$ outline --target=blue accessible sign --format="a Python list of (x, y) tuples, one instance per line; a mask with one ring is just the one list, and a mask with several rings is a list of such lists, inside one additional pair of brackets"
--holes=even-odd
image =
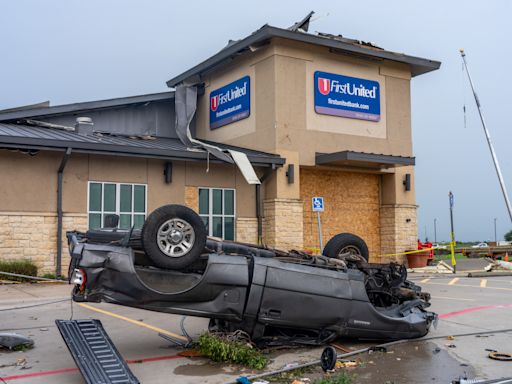
[(313, 211), (322, 212), (324, 211), (324, 202), (323, 197), (313, 197), (312, 200), (312, 207)]
[(314, 74), (315, 87), (314, 100), (315, 111), (320, 114), (331, 115), (371, 121), (380, 121), (380, 84), (376, 81), (368, 80), (324, 72), (316, 71)]
[(210, 93), (210, 129), (215, 129), (239, 120), (249, 117), (250, 113), (250, 76), (246, 76), (237, 80)]

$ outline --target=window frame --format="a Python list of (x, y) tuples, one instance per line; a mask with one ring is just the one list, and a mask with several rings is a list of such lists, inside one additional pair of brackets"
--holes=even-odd
[[(222, 220), (222, 234), (221, 238), (225, 240), (225, 228), (224, 221), (225, 217), (233, 219), (233, 240), (231, 241), (236, 241), (236, 224), (237, 210), (236, 197), (237, 193), (235, 188), (209, 187), (203, 187), (201, 186), (197, 188), (198, 204), (197, 208), (198, 210), (198, 214), (201, 218), (206, 217), (208, 218), (208, 229), (207, 227), (208, 236), (213, 236), (213, 218), (216, 217), (216, 218), (220, 217)], [(222, 214), (213, 214), (213, 190), (222, 190)], [(202, 188), (208, 190), (208, 214), (200, 214), (199, 203), (199, 195)], [(233, 214), (225, 214), (225, 206), (224, 193), (226, 190), (233, 191)]]
[[(131, 215), (131, 225), (133, 228), (134, 222), (134, 215), (144, 215), (144, 221), (147, 217), (148, 205), (148, 185), (141, 183), (119, 182), (89, 180), (87, 184), (87, 228), (91, 229), (90, 226), (90, 214), (100, 214), (101, 216), (100, 223), (103, 228), (104, 219), (105, 215), (109, 214), (124, 215)], [(115, 211), (105, 211), (104, 190), (105, 184), (114, 184), (116, 188), (115, 189), (116, 204)], [(101, 211), (90, 211), (90, 192), (91, 184), (101, 184)], [(131, 212), (120, 212), (121, 200), (121, 185), (128, 185), (132, 187), (131, 200)], [(135, 199), (134, 186), (144, 186), (144, 212), (134, 212)]]

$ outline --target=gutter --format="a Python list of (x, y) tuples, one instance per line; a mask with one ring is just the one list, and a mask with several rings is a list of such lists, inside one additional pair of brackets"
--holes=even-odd
[(65, 167), (70, 156), (72, 151), (72, 147), (68, 147), (65, 152), (58, 169), (57, 176), (57, 245), (56, 272), (55, 271), (56, 277), (61, 276), (62, 272), (61, 263), (62, 265), (62, 223), (63, 219), (62, 200), (62, 191), (63, 175)]

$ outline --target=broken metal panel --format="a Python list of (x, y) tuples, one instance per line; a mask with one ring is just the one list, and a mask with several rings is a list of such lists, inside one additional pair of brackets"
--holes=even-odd
[(247, 155), (242, 152), (230, 149), (225, 152), (217, 146), (209, 144), (193, 138), (190, 129), (190, 124), (195, 114), (197, 105), (197, 88), (193, 86), (180, 85), (176, 87), (175, 94), (176, 132), (181, 141), (191, 150), (207, 151), (217, 158), (228, 163), (235, 163), (246, 180), (250, 184), (261, 184), (252, 165), (248, 159)]
[(140, 384), (139, 380), (135, 377), (109, 337), (99, 320), (91, 319), (93, 320), (56, 320), (56, 324), (70, 352), (85, 380), (89, 384)]

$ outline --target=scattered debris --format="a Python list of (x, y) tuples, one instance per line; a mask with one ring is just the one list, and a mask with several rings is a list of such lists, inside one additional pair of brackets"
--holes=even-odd
[(386, 347), (380, 346), (373, 346), (369, 348), (368, 353), (377, 352), (389, 353), (393, 353), (393, 351), (388, 352)]
[(427, 273), (436, 274), (434, 273), (443, 274), (449, 274), (453, 273), (453, 269), (450, 265), (443, 261), (439, 261), (436, 265), (423, 267), (419, 268), (411, 268), (407, 270), (408, 272), (417, 273)]
[(451, 348), (456, 348), (456, 345), (454, 344), (445, 344), (446, 347)]
[(485, 271), (490, 272), (493, 270), (499, 269), (504, 270), (512, 270), (512, 262), (500, 260), (496, 260), (488, 258), (485, 259), (490, 263), (490, 264), (484, 268)]
[(441, 350), (441, 348), (437, 347), (433, 350), (434, 355), (435, 354), (436, 354), (440, 352)]
[(512, 361), (512, 354), (508, 353), (498, 352), (499, 351), (494, 351), (489, 353), (488, 357), (495, 360), (506, 361)]
[(23, 350), (32, 348), (34, 344), (33, 340), (27, 337), (14, 333), (0, 333), (0, 346), (12, 350)]
[(354, 361), (337, 361), (335, 367), (336, 369), (345, 368), (351, 368), (356, 367), (360, 364), (358, 362)]
[(455, 338), (455, 337), (450, 335), (446, 337), (448, 338), (446, 339), (450, 340), (454, 340)]

